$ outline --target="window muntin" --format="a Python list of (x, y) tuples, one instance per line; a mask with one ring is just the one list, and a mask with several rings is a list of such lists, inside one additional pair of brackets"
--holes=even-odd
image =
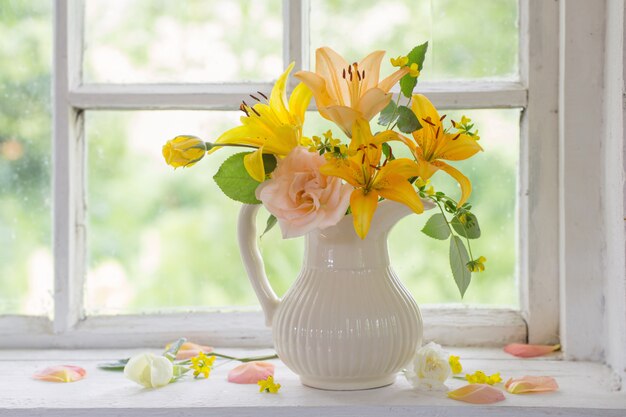
[(52, 136), (50, 98), (52, 34), (52, 8), (50, 2), (25, 1), (3, 1), (0, 10), (0, 286), (0, 314), (48, 315), (52, 309), (53, 263), (51, 249), (51, 140)]

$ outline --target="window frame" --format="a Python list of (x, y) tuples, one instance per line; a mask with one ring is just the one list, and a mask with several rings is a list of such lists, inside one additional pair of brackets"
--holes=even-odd
[[(125, 347), (162, 344), (181, 335), (223, 346), (271, 346), (271, 329), (265, 327), (261, 310), (169, 313), (154, 315), (85, 316), (82, 305), (86, 258), (86, 206), (84, 111), (120, 109), (217, 110), (236, 109), (242, 96), (253, 90), (271, 89), (271, 83), (113, 85), (115, 84), (82, 84), (82, 39), (84, 19), (84, 0), (54, 0), (53, 127), (53, 219), (53, 248), (55, 263), (54, 320), (41, 317), (11, 316), (0, 317), (0, 334), (13, 336), (2, 345), (20, 347)], [(518, 274), (521, 310), (440, 306), (422, 308), (425, 324), (425, 337), (445, 344), (472, 346), (498, 345), (510, 342), (552, 343), (559, 339), (559, 246), (558, 229), (559, 211), (558, 190), (558, 97), (559, 3), (553, 2), (519, 0), (519, 58), (520, 81), (438, 82), (420, 83), (420, 91), (428, 95), (437, 107), (449, 109), (494, 108), (522, 108), (518, 197)], [(309, 0), (283, 0), (283, 59), (285, 64), (295, 60), (297, 69), (309, 59)]]

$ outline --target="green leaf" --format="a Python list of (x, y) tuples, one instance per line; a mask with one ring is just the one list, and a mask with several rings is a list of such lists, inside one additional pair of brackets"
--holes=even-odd
[(96, 366), (100, 369), (112, 371), (123, 371), (130, 358), (124, 358), (126, 359), (122, 359), (110, 362), (101, 363)]
[(414, 89), (417, 83), (417, 78), (412, 77), (408, 74), (406, 75), (400, 79), (400, 85), (401, 91), (404, 96), (408, 98), (411, 98)]
[(277, 159), (275, 155), (271, 154), (264, 154), (262, 155), (264, 166), (264, 171), (266, 175), (272, 173), (275, 169), (277, 165)]
[(176, 342), (172, 343), (169, 347), (163, 354), (163, 356), (173, 362), (175, 359), (177, 354), (181, 347), (187, 340), (186, 338), (179, 338)]
[(458, 215), (453, 217), (451, 224), (455, 231), (460, 235), (469, 239), (478, 239), (481, 235), (481, 230), (477, 219), (475, 215), (471, 213), (466, 213), (465, 215), (466, 221), (464, 225), (459, 219)]
[[(234, 200), (247, 204), (260, 204), (260, 201), (256, 199), (255, 190), (260, 183), (255, 180), (249, 175), (244, 166), (243, 159), (249, 152), (241, 152), (233, 155), (224, 161), (213, 178), (224, 194)], [(274, 158), (273, 155), (268, 155)], [(265, 164), (265, 154), (264, 157)]]
[(383, 142), (382, 145), (382, 151), (386, 158), (390, 160), (394, 160), (395, 159), (395, 155), (394, 157), (391, 146), (386, 142)]
[(265, 230), (263, 232), (260, 237), (261, 238), (276, 225), (277, 221), (277, 218), (273, 215), (271, 213), (269, 217), (268, 217)]
[(397, 110), (399, 115), (397, 123), (398, 129), (402, 132), (407, 134), (419, 129), (422, 127), (418, 120), (416, 116), (411, 109), (405, 106), (399, 106)]
[(398, 116), (396, 103), (392, 99), (387, 106), (381, 111), (380, 116), (377, 123), (382, 126), (386, 126), (392, 123)]
[(471, 281), (471, 274), (466, 265), (469, 261), (469, 256), (461, 238), (453, 234), (450, 240), (450, 252), (449, 250), (450, 265), (453, 275), (455, 281), (462, 297), (463, 297)]
[[(420, 71), (423, 69), (423, 65), (428, 47), (428, 41), (423, 44), (419, 45), (412, 49), (407, 56), (408, 58), (408, 65), (415, 63), (417, 64)], [(410, 98), (417, 83), (417, 78), (412, 77), (407, 74), (400, 80), (400, 84), (401, 90), (404, 96)]]
[(444, 215), (439, 213), (430, 217), (421, 231), (430, 237), (440, 240), (446, 240), (450, 235), (450, 231), (446, 219)]

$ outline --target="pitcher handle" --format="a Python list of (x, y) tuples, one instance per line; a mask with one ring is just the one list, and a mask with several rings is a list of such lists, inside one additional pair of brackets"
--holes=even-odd
[(265, 270), (264, 263), (257, 244), (256, 217), (260, 205), (252, 205), (244, 204), (239, 213), (237, 234), (240, 252), (244, 266), (250, 281), (263, 310), (267, 326), (271, 327), (274, 314), (280, 302), (280, 300), (272, 288), (268, 280)]

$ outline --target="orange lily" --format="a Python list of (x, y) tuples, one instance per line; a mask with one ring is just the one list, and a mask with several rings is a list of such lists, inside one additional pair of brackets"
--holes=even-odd
[(455, 168), (440, 160), (448, 160), (453, 161), (464, 160), (483, 150), (474, 137), (462, 132), (451, 133), (443, 128), (442, 119), (433, 105), (424, 95), (414, 94), (412, 100), (412, 109), (423, 127), (412, 134), (416, 144), (406, 141), (418, 163), (420, 179), (427, 180), (440, 169), (452, 176), (459, 184), (461, 188), (461, 197), (458, 203), (459, 207), (468, 199), (472, 189), (470, 180)]
[(380, 65), (385, 51), (375, 51), (357, 63), (348, 64), (344, 58), (330, 48), (323, 47), (316, 50), (316, 72), (300, 71), (294, 75), (310, 88), (315, 98), (319, 113), (325, 118), (334, 122), (350, 137), (352, 126), (356, 120), (361, 118), (369, 121), (377, 114), (388, 105), (392, 97), (389, 91), (401, 78), (409, 72), (409, 68), (404, 66), (383, 80), (379, 81)]
[(416, 191), (407, 178), (418, 176), (418, 168), (415, 162), (407, 158), (399, 158), (380, 165), (383, 142), (398, 139), (398, 134), (392, 131), (385, 131), (373, 136), (368, 121), (359, 118), (352, 127), (352, 139), (349, 152), (353, 156), (332, 158), (319, 169), (322, 174), (341, 178), (355, 188), (350, 197), (350, 206), (352, 211), (354, 227), (357, 234), (362, 240), (367, 236), (373, 216), (378, 204), (379, 196), (405, 204), (418, 214), (424, 212), (423, 204)]
[(295, 64), (291, 63), (287, 69), (279, 78), (273, 88), (267, 104), (259, 103), (250, 106), (243, 102), (240, 108), (246, 115), (241, 117), (242, 125), (224, 132), (215, 142), (216, 147), (208, 151), (211, 153), (218, 149), (220, 144), (241, 145), (259, 148), (244, 157), (244, 165), (251, 177), (260, 182), (265, 181), (265, 175), (262, 154), (273, 154), (279, 157), (284, 157), (295, 147), (299, 145), (302, 135), (302, 128), (305, 113), (311, 98), (312, 94), (308, 87), (301, 83), (295, 87), (288, 102), (286, 96), (286, 85), (287, 79)]

